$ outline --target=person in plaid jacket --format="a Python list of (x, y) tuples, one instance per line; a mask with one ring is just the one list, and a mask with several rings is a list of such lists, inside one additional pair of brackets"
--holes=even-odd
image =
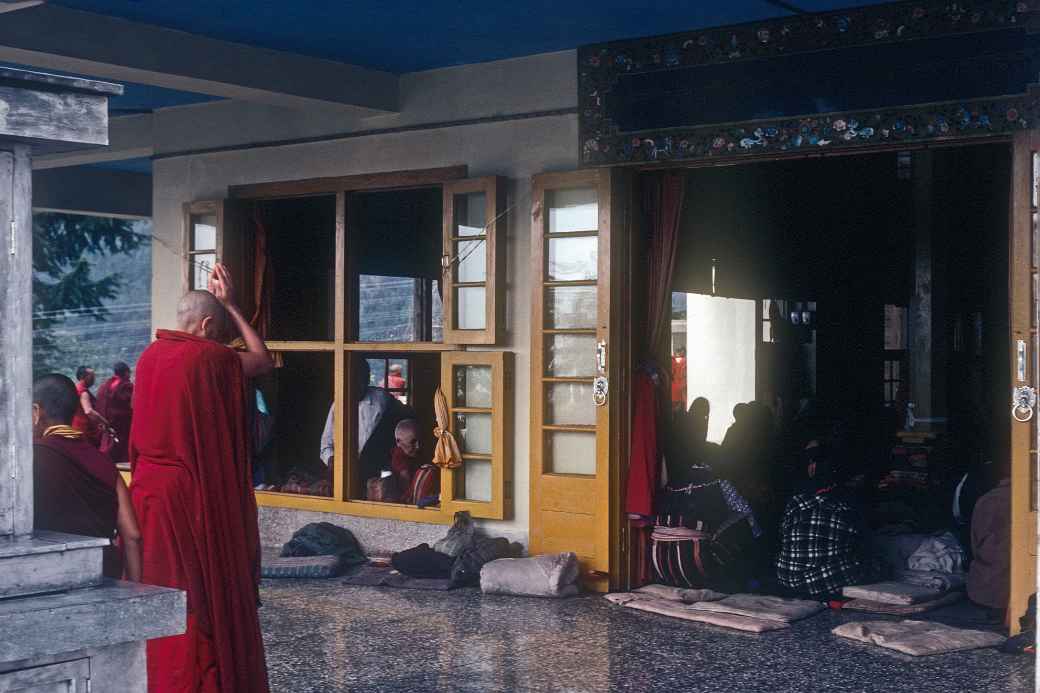
[(851, 498), (844, 493), (838, 484), (838, 474), (826, 447), (813, 440), (806, 448), (807, 468), (809, 482), (804, 491), (793, 496), (787, 504), (781, 523), (781, 546), (777, 560), (777, 580), (783, 587), (800, 596), (823, 598), (840, 595), (843, 587), (868, 582), (870, 572), (866, 558), (866, 532), (862, 515)]

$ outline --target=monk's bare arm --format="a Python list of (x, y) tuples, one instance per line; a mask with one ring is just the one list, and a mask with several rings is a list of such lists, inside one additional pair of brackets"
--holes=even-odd
[(140, 583), (142, 571), (141, 536), (140, 531), (127, 487), (121, 475), (117, 475), (116, 487), (118, 500), (117, 531), (122, 542), (124, 553), (125, 573), (128, 580)]
[(248, 378), (264, 375), (272, 370), (274, 365), (273, 361), (264, 342), (234, 304), (226, 306), (228, 313), (242, 337), (246, 347), (245, 351), (238, 352), (243, 368), (244, 375)]
[(92, 405), (89, 393), (84, 392), (80, 394), (80, 402), (86, 416), (90, 419), (108, 426), (108, 422)]
[(232, 280), (226, 266), (218, 263), (215, 267), (209, 283), (209, 289), (225, 308), (231, 321), (245, 343), (246, 350), (238, 352), (242, 363), (244, 375), (248, 378), (264, 375), (273, 369), (274, 363), (263, 340), (245, 318), (235, 303)]

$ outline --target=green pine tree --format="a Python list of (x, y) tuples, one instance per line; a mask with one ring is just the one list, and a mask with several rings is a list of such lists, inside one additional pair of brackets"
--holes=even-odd
[(115, 299), (124, 282), (120, 273), (111, 273), (99, 278), (92, 277), (86, 255), (131, 254), (150, 239), (134, 230), (133, 221), (115, 218), (56, 213), (38, 213), (33, 216), (33, 314), (34, 318), (33, 359), (34, 378), (48, 372), (66, 370), (68, 360), (64, 346), (55, 339), (52, 330), (70, 316), (89, 317), (99, 322), (108, 321), (109, 315), (103, 301)]

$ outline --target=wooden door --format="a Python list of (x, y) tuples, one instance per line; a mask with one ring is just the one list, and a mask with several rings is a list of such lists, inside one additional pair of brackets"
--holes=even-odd
[(530, 549), (533, 554), (573, 550), (582, 562), (584, 583), (592, 589), (607, 590), (612, 569), (611, 553), (617, 531), (616, 500), (617, 416), (623, 407), (622, 353), (613, 353), (617, 307), (612, 299), (621, 278), (611, 276), (618, 263), (617, 228), (612, 228), (612, 218), (619, 216), (614, 172), (606, 169), (538, 175), (532, 183), (532, 261), (531, 492)]
[(1040, 131), (1017, 133), (1013, 142), (1012, 163), (1009, 296), (1012, 399), (1011, 436), (1011, 580), (1008, 618), (1013, 634), (1019, 631), (1019, 618), (1026, 610), (1028, 597), (1036, 591), (1037, 543), (1037, 466), (1038, 432), (1036, 396), (1040, 371), (1040, 340), (1037, 329), (1040, 292), (1040, 237)]

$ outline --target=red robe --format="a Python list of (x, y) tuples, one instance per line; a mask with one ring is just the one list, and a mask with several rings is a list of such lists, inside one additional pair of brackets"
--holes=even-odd
[(259, 572), (259, 544), (256, 505), (251, 484), (246, 415), (245, 379), (237, 353), (217, 343), (181, 332), (158, 330), (156, 341), (145, 350), (138, 363), (129, 451), (133, 474), (131, 496), (142, 533), (143, 582), (187, 590), (188, 625), (186, 634), (147, 642), (149, 690), (153, 693), (182, 692), (265, 693), (269, 690), (257, 608)]
[(644, 373), (637, 373), (633, 380), (633, 426), (631, 436), (631, 451), (627, 482), (625, 511), (632, 514), (649, 515), (653, 514), (653, 501), (658, 479), (659, 450), (657, 440), (657, 396), (653, 381), (650, 376)]
[(108, 453), (113, 463), (119, 464), (126, 463), (128, 459), (128, 448), (132, 411), (132, 405), (133, 383), (118, 376), (113, 376), (102, 385), (98, 392), (96, 404), (96, 409), (110, 424), (117, 434), (119, 442), (114, 444)]

